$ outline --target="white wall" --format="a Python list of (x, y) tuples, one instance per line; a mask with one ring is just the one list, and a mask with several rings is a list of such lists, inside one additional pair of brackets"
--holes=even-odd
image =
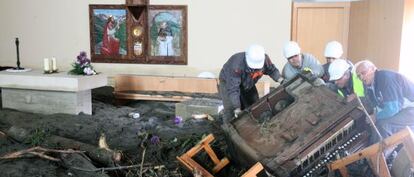
[[(188, 5), (188, 65), (160, 65), (92, 63), (97, 71), (112, 75), (122, 73), (183, 76), (195, 76), (202, 71), (211, 71), (217, 75), (225, 62), (233, 53), (244, 50), (250, 43), (257, 43), (263, 45), (277, 67), (281, 69), (286, 61), (282, 56), (282, 45), (290, 39), (291, 1), (265, 0), (258, 1), (240, 0), (152, 0), (150, 4), (167, 4)], [(1, 27), (0, 40), (0, 66), (14, 66), (16, 62), (16, 52), (14, 38), (19, 36), (20, 42), (20, 53), (22, 66), (37, 69), (42, 69), (42, 58), (55, 56), (58, 60), (58, 69), (67, 71), (81, 49), (90, 53), (89, 24), (88, 4), (123, 4), (125, 0), (0, 0), (0, 15), (3, 19)]]

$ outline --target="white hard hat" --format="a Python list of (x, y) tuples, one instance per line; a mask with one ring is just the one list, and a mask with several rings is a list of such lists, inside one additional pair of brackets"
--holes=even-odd
[(214, 74), (210, 72), (205, 71), (203, 72), (202, 72), (199, 74), (198, 75), (199, 78), (216, 78)]
[(343, 53), (343, 49), (341, 44), (339, 42), (335, 41), (330, 41), (332, 42), (327, 43), (324, 54), (325, 57), (330, 57), (335, 58), (337, 59), (341, 57)]
[(286, 57), (287, 59), (295, 55), (299, 55), (301, 51), (301, 50), (299, 46), (296, 42), (292, 41), (290, 41), (286, 44), (285, 44), (283, 52), (284, 52), (285, 59)]
[(263, 68), (265, 59), (265, 51), (263, 47), (259, 45), (254, 44), (250, 46), (249, 47), (245, 52), (245, 56), (247, 64), (249, 67), (255, 69), (259, 69)]
[(334, 81), (340, 79), (345, 73), (347, 71), (352, 67), (350, 63), (343, 59), (337, 59), (330, 63), (328, 71), (329, 73), (330, 78), (329, 79), (330, 81)]

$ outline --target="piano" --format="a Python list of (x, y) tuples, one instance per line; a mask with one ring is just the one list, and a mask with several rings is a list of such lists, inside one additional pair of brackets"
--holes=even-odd
[(312, 81), (303, 76), (299, 75), (290, 81), (283, 84), (263, 97), (257, 102), (248, 108), (237, 118), (223, 126), (230, 144), (233, 160), (242, 165), (249, 166), (261, 161), (267, 172), (278, 177), (299, 176), (327, 176), (326, 164), (368, 146), (368, 141), (370, 129), (365, 120), (365, 113), (360, 109), (357, 99), (349, 103), (325, 86), (314, 86)]

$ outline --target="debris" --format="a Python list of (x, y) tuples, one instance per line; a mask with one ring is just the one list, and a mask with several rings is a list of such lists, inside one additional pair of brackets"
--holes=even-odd
[(142, 177), (143, 171), (143, 165), (145, 158), (146, 147), (144, 146), (144, 142), (147, 140), (148, 136), (148, 134), (145, 134), (145, 136), (140, 145), (141, 148), (143, 148), (141, 161), (140, 168), (140, 172), (139, 174), (141, 174), (138, 176)]
[(128, 114), (129, 117), (135, 119), (136, 119), (140, 118), (140, 113), (136, 112), (132, 112)]
[(45, 154), (46, 153), (50, 152), (59, 153), (80, 153), (83, 151), (75, 151), (71, 149), (67, 150), (59, 150), (43, 148), (38, 146), (27, 149), (14, 152), (10, 153), (0, 157), (0, 159), (12, 159), (21, 158), (28, 154), (34, 155), (39, 157), (42, 158), (53, 161), (61, 161), (58, 159)]
[[(101, 171), (101, 172), (105, 171), (120, 170), (125, 169), (136, 168), (141, 167), (141, 164), (134, 164), (136, 165), (119, 166), (115, 167), (111, 167), (97, 168), (93, 170), (83, 168), (75, 167), (69, 167), (76, 170), (78, 170), (92, 172), (96, 172)], [(144, 164), (143, 167), (143, 169), (154, 169), (156, 170), (165, 168), (165, 166), (163, 165), (152, 165)]]
[(109, 177), (108, 175), (104, 173), (104, 171), (99, 172), (99, 168), (98, 170), (86, 157), (81, 155), (82, 154), (62, 154), (61, 157), (64, 166), (69, 169), (73, 169), (70, 171), (76, 176), (86, 176), (105, 177)]
[(212, 115), (206, 114), (194, 114), (190, 117), (193, 117), (195, 119), (202, 119), (207, 118), (207, 120), (214, 121), (214, 117), (210, 116)]
[(183, 118), (180, 116), (175, 116), (174, 120), (173, 121), (175, 125), (181, 124), (183, 122)]
[(104, 133), (101, 133), (101, 135), (99, 139), (98, 144), (99, 148), (105, 149), (109, 151), (113, 151), (109, 149), (109, 147), (106, 142), (106, 137)]
[[(104, 149), (88, 144), (77, 141), (59, 136), (54, 135), (50, 135), (45, 137), (43, 143), (42, 141), (42, 146), (51, 147), (62, 147), (65, 149), (78, 149), (82, 151), (86, 151), (89, 157), (95, 161), (111, 166), (116, 162), (119, 162), (121, 159), (121, 152)], [(7, 135), (19, 141), (24, 140), (30, 137), (30, 131), (26, 129), (15, 126), (13, 126), (6, 131), (5, 131)]]
[[(146, 150), (142, 172), (142, 176), (149, 177), (175, 177), (192, 176), (191, 172), (187, 172), (176, 159), (176, 155), (181, 155), (194, 146), (200, 141), (203, 134), (213, 133), (216, 137), (211, 146), (219, 157), (228, 156), (227, 145), (222, 131), (219, 126), (221, 122), (199, 121), (192, 118), (182, 123), (183, 127), (172, 123), (175, 116), (175, 103), (152, 101), (131, 101), (122, 106), (113, 105), (114, 98), (112, 86), (92, 90), (93, 98), (93, 115), (77, 115), (57, 114), (49, 115), (21, 112), (17, 110), (5, 109), (0, 109), (0, 130), (7, 130), (10, 126), (22, 127), (29, 131), (27, 137), (34, 134), (32, 130), (38, 129), (49, 135), (56, 135), (92, 145), (102, 151), (108, 151), (98, 147), (98, 141), (102, 133), (104, 133), (106, 142), (110, 149), (117, 150), (122, 150), (122, 161), (112, 166), (102, 163), (91, 158), (99, 173), (109, 168), (132, 165), (141, 165), (143, 149), (139, 147), (145, 133), (149, 134), (144, 144)], [(73, 168), (63, 168), (60, 163), (55, 163), (37, 157), (31, 158), (24, 158), (16, 160), (2, 162), (0, 166), (0, 176), (58, 176), (70, 173), (74, 176), (78, 176)], [(27, 149), (30, 144), (15, 141), (10, 137), (0, 138), (0, 156), (16, 150)], [(140, 173), (140, 167), (108, 171), (107, 174), (113, 176), (138, 177)], [(221, 170), (219, 176), (240, 176), (245, 170), (233, 164), (228, 164), (225, 170)], [(204, 151), (193, 158), (209, 168), (212, 162)], [(160, 143), (156, 145), (151, 144), (150, 139), (153, 134), (159, 137)], [(131, 112), (140, 112), (140, 118), (136, 120), (127, 116)], [(164, 169), (152, 168), (153, 165), (165, 165)], [(52, 157), (60, 157), (51, 152)], [(21, 169), (31, 169), (31, 172)], [(84, 154), (89, 156), (88, 151)]]

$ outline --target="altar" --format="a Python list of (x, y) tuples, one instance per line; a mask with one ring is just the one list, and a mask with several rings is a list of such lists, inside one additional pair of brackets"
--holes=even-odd
[(57, 113), (78, 114), (81, 112), (91, 115), (92, 113), (92, 102), (91, 89), (101, 87), (107, 85), (107, 76), (102, 74), (88, 76), (72, 75), (68, 74), (66, 71), (50, 74), (43, 74), (44, 71), (36, 70), (25, 72), (14, 72), (0, 71), (0, 83), (2, 98), (2, 104), (3, 108), (8, 108), (35, 113), (52, 114)]

